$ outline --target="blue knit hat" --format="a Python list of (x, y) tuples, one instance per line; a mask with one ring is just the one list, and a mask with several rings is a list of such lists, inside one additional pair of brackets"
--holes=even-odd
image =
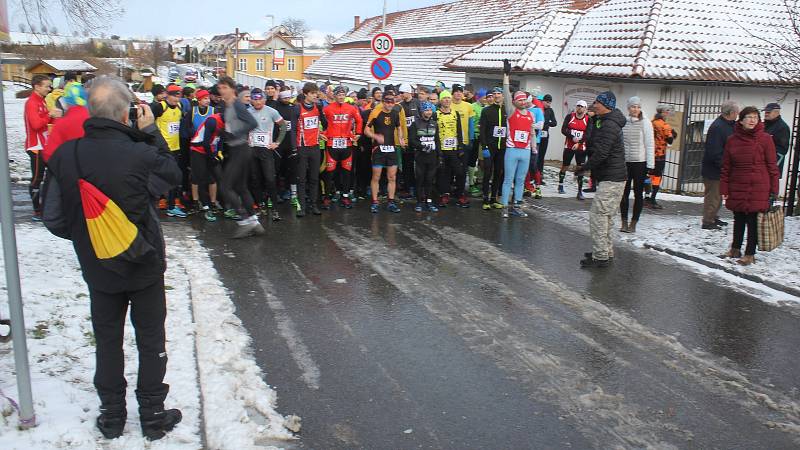
[(425, 112), (423, 111), (431, 110), (431, 112), (434, 108), (432, 103), (425, 101), (426, 102), (422, 102), (419, 107), (420, 112)]
[(612, 110), (616, 108), (616, 98), (612, 91), (604, 91), (599, 94), (596, 98), (597, 102), (602, 104), (607, 108)]
[(63, 96), (65, 103), (71, 106), (87, 106), (87, 94), (84, 88), (81, 84), (77, 83), (71, 83), (64, 92)]

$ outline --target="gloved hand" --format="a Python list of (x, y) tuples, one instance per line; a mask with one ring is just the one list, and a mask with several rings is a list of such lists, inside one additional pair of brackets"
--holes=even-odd
[(508, 59), (504, 59), (503, 62), (503, 73), (507, 75), (510, 75), (511, 71), (511, 64), (509, 60)]
[(483, 157), (486, 158), (490, 158), (491, 154), (489, 149), (488, 147), (484, 147), (482, 154)]
[(774, 193), (770, 193), (769, 198), (769, 204), (770, 208), (772, 207), (777, 200), (778, 199), (778, 195)]

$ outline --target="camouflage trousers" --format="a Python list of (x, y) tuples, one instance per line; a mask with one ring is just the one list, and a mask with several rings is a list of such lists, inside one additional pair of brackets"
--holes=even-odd
[(593, 243), (592, 252), (594, 260), (606, 260), (613, 257), (613, 239), (612, 234), (614, 226), (614, 219), (617, 214), (624, 189), (625, 182), (602, 181), (598, 185), (597, 190), (593, 199), (590, 211), (590, 234)]

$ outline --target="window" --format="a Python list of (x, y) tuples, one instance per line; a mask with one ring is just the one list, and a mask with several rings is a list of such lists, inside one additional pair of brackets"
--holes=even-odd
[(272, 71), (278, 71), (280, 70), (279, 65), (275, 64), (273, 64), (272, 67)]
[(264, 71), (264, 59), (260, 58), (257, 58), (256, 61), (256, 71), (260, 71), (258, 72)]
[(247, 71), (247, 60), (244, 58), (240, 58), (239, 61), (239, 65), (238, 70), (241, 71)]
[(288, 71), (294, 71), (296, 70), (295, 65), (295, 59), (293, 58), (288, 58)]

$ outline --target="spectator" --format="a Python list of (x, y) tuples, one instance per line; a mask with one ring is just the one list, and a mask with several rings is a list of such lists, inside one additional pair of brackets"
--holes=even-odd
[(613, 221), (618, 209), (627, 178), (627, 171), (622, 130), (626, 123), (625, 117), (616, 107), (616, 97), (612, 92), (606, 91), (599, 94), (593, 104), (593, 110), (596, 114), (588, 124), (592, 130), (588, 137), (587, 148), (591, 155), (586, 163), (576, 169), (576, 175), (590, 170), (597, 181), (597, 189), (590, 209), (590, 232), (593, 243), (593, 252), (585, 254), (580, 263), (582, 267), (607, 267), (613, 255), (612, 239)]
[[(160, 439), (182, 419), (178, 409), (163, 410), (169, 386), (163, 382), (166, 370), (165, 328), (166, 306), (164, 275), (166, 264), (164, 243), (154, 204), (160, 195), (180, 182), (180, 170), (154, 123), (152, 112), (146, 106), (139, 109), (138, 129), (128, 128), (129, 108), (132, 97), (124, 83), (104, 77), (94, 80), (88, 100), (90, 116), (85, 125), (86, 137), (64, 143), (49, 160), (50, 175), (45, 188), (44, 214), (46, 227), (55, 234), (72, 241), (90, 294), (91, 319), (96, 343), (96, 368), (94, 381), (101, 403), (97, 426), (106, 438), (112, 439), (122, 435), (126, 420), (126, 385), (123, 349), (124, 322), (129, 303), (139, 355), (137, 397), (142, 432), (147, 439)], [(84, 213), (79, 179), (90, 183), (116, 203), (144, 240), (141, 256), (117, 261), (112, 265), (97, 256)]]
[[(742, 265), (754, 264), (758, 236), (757, 229), (757, 213), (767, 211), (777, 197), (779, 188), (779, 176), (776, 161), (776, 152), (773, 140), (765, 131), (757, 108), (750, 106), (743, 109), (739, 114), (733, 135), (728, 139), (724, 149), (720, 174), (719, 190), (726, 202), (726, 207), (734, 213), (734, 223), (733, 242), (730, 249), (724, 256), (731, 258), (739, 258), (737, 262)], [(740, 255), (744, 236), (747, 227), (747, 244), (744, 256)]]
[(765, 115), (764, 120), (765, 132), (772, 136), (776, 148), (777, 156), (777, 162), (779, 173), (779, 178), (782, 177), (784, 161), (789, 149), (790, 141), (790, 128), (782, 118), (780, 105), (776, 103), (769, 103), (764, 109)]
[(29, 156), (31, 164), (31, 181), (29, 185), (29, 192), (33, 205), (34, 213), (32, 219), (36, 221), (41, 221), (40, 195), (39, 191), (45, 168), (42, 156), (42, 151), (45, 147), (46, 143), (48, 128), (54, 119), (62, 116), (63, 112), (57, 108), (48, 111), (44, 98), (50, 93), (52, 81), (45, 75), (35, 75), (32, 79), (32, 91), (30, 97), (25, 101), (24, 118), (26, 133), (25, 150)]
[[(621, 232), (634, 233), (643, 207), (643, 200), (644, 182), (647, 175), (647, 170), (655, 167), (654, 138), (654, 131), (652, 125), (644, 120), (644, 116), (641, 109), (641, 99), (635, 95), (628, 100), (628, 114), (627, 123), (623, 130), (626, 163), (627, 169), (627, 177), (620, 207), (622, 221)], [(634, 192), (634, 204), (632, 218), (628, 223), (629, 196), (632, 187)]]
[(725, 145), (729, 137), (733, 134), (735, 121), (740, 109), (739, 105), (733, 101), (726, 101), (721, 106), (721, 115), (712, 123), (707, 134), (706, 139), (701, 171), (705, 189), (702, 224), (702, 228), (712, 230), (719, 229), (728, 223), (720, 220), (718, 215), (721, 203), (720, 190), (720, 173)]

